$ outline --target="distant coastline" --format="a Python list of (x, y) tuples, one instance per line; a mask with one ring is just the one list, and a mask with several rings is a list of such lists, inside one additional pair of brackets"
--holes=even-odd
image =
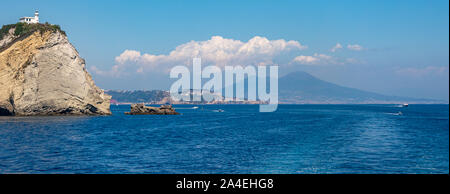
[[(402, 104), (406, 103), (411, 104), (449, 104), (448, 100), (443, 100), (419, 98), (410, 97), (392, 96), (366, 91), (348, 87), (342, 86), (319, 79), (306, 72), (298, 71), (286, 75), (280, 78), (278, 88), (278, 103), (281, 104)], [(105, 90), (106, 93), (112, 96), (111, 104), (130, 104), (135, 103), (158, 104), (244, 104), (264, 104), (267, 102), (259, 101), (249, 101), (242, 99), (238, 101), (222, 98), (222, 100), (207, 102), (183, 102), (173, 101), (170, 97), (169, 91), (157, 90), (136, 90), (132, 91), (122, 90)], [(185, 91), (184, 95), (201, 95), (201, 91)], [(245, 90), (249, 89), (244, 84)], [(213, 94), (216, 95), (223, 95), (221, 94)]]
[[(136, 90), (132, 91), (122, 90), (105, 90), (105, 93), (112, 96), (111, 103), (113, 105), (129, 105), (137, 103), (143, 103), (147, 105), (174, 104), (183, 105), (181, 104), (202, 105), (231, 104), (265, 104), (265, 102), (257, 101), (223, 101), (201, 102), (174, 101), (170, 100), (170, 95), (168, 91), (158, 90)], [(444, 101), (424, 99), (408, 100), (403, 101), (401, 100), (394, 101), (394, 100), (389, 101), (389, 100), (384, 101), (380, 100), (353, 102), (334, 100), (311, 100), (299, 98), (295, 101), (291, 100), (295, 97), (285, 97), (281, 96), (279, 104), (294, 105), (308, 104), (315, 105), (349, 105), (356, 104), (354, 105), (363, 104), (396, 104), (400, 105), (406, 102), (409, 104), (443, 104), (445, 105), (450, 103)]]

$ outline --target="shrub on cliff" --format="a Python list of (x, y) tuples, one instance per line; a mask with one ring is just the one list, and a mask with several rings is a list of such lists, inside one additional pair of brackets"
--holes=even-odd
[(43, 24), (37, 23), (39, 24), (32, 24), (22, 23), (20, 22), (15, 24), (3, 25), (1, 29), (0, 30), (0, 39), (1, 39), (8, 33), (10, 29), (15, 28), (15, 29), (14, 35), (19, 37), (27, 34), (33, 33), (37, 31), (42, 33), (47, 31), (56, 32), (60, 32), (65, 35), (66, 33), (62, 30), (61, 29), (59, 25), (54, 25), (47, 23)]
[(0, 30), (0, 40), (4, 38), (2, 37), (7, 34), (8, 34), (9, 30), (15, 26), (15, 24), (11, 24), (7, 25), (3, 25), (1, 29)]

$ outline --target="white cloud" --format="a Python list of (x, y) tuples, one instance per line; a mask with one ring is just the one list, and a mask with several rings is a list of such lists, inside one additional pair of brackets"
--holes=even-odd
[(347, 45), (347, 47), (349, 50), (358, 51), (362, 51), (364, 48), (360, 45), (356, 44), (352, 45), (348, 44), (350, 45)]
[(400, 68), (396, 70), (396, 73), (400, 75), (410, 76), (417, 77), (430, 76), (430, 75), (434, 76), (443, 75), (448, 75), (449, 71), (449, 67), (447, 66), (425, 66), (427, 67), (422, 67), (420, 68), (414, 67)]
[(243, 42), (239, 40), (227, 39), (220, 36), (213, 36), (210, 40), (202, 41), (192, 41), (178, 46), (167, 55), (158, 55), (143, 53), (133, 50), (126, 50), (121, 54), (115, 58), (116, 65), (110, 71), (102, 71), (94, 67), (90, 68), (93, 72), (102, 75), (119, 75), (124, 71), (130, 71), (130, 69), (135, 72), (142, 73), (148, 71), (167, 71), (172, 67), (178, 65), (187, 65), (191, 64), (194, 57), (202, 57), (202, 64), (222, 66), (229, 65), (260, 65), (275, 64), (275, 57), (285, 54), (293, 50), (302, 50), (308, 48), (297, 41), (287, 41), (282, 39), (278, 40), (269, 40), (264, 37), (255, 36), (247, 42)]
[(302, 56), (298, 56), (292, 61), (304, 64), (311, 64), (315, 63), (320, 60), (316, 57), (311, 56), (307, 56), (301, 55)]
[(122, 67), (118, 65), (114, 65), (111, 69), (112, 70), (104, 71), (99, 69), (95, 66), (92, 66), (88, 69), (95, 74), (103, 76), (119, 77), (120, 76), (126, 74), (126, 73), (121, 70), (122, 68)]
[(356, 64), (364, 64), (365, 62), (358, 60), (354, 58), (345, 58), (345, 59), (327, 55), (315, 53), (311, 56), (309, 56), (301, 55), (294, 58), (291, 62), (291, 63), (303, 65), (337, 65)]
[(303, 55), (295, 57), (292, 62), (304, 65), (319, 65), (334, 64), (338, 64), (338, 63), (334, 57), (328, 55), (315, 53), (315, 54), (311, 56), (307, 56)]
[(116, 62), (120, 63), (124, 63), (128, 61), (131, 61), (136, 62), (140, 59), (141, 55), (141, 53), (137, 51), (131, 50), (125, 50), (121, 55), (115, 58)]
[(338, 50), (343, 48), (343, 46), (339, 43), (337, 43), (331, 50), (331, 52), (336, 52)]

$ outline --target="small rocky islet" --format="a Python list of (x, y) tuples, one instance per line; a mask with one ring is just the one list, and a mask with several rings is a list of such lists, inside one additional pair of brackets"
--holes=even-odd
[(162, 105), (159, 107), (154, 107), (146, 106), (145, 104), (141, 103), (139, 104), (133, 104), (132, 103), (130, 112), (125, 112), (125, 114), (130, 115), (178, 115), (181, 113), (176, 112), (174, 108), (170, 105)]

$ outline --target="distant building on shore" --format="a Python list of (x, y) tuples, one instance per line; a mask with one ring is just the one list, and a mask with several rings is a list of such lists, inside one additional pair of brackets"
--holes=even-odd
[(39, 13), (37, 9), (35, 12), (35, 13), (34, 17), (24, 17), (20, 18), (20, 22), (25, 23), (32, 24), (39, 23)]

